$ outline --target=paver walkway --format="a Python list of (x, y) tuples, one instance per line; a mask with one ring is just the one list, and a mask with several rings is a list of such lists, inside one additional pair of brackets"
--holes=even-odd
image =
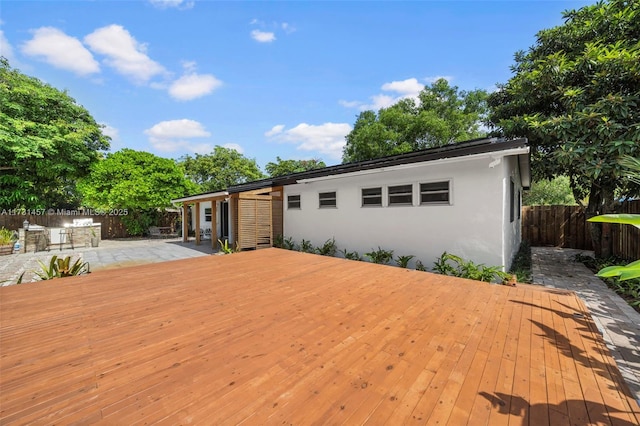
[(582, 250), (547, 247), (532, 247), (532, 264), (533, 282), (545, 286), (573, 291), (582, 299), (587, 306), (592, 316), (630, 389), (640, 404), (640, 314), (628, 305), (623, 299), (610, 289), (586, 267), (581, 263), (574, 260), (577, 253), (590, 255), (594, 253)]
[(210, 241), (203, 241), (201, 245), (196, 246), (194, 241), (184, 243), (179, 239), (154, 240), (150, 239), (141, 239), (137, 240), (103, 240), (97, 248), (82, 247), (58, 249), (53, 246), (49, 252), (44, 251), (35, 253), (15, 254), (0, 257), (0, 286), (15, 284), (19, 276), (24, 272), (23, 283), (39, 280), (33, 271), (41, 270), (38, 261), (47, 264), (53, 255), (64, 256), (72, 256), (73, 261), (79, 257), (89, 263), (91, 271), (95, 271), (108, 268), (113, 269), (142, 264), (196, 257), (214, 253)]

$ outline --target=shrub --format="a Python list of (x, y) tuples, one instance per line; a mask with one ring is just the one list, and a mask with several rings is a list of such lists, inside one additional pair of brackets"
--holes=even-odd
[(300, 250), (300, 251), (308, 253), (315, 253), (315, 249), (311, 242), (303, 239), (301, 243)]
[(357, 251), (349, 252), (348, 250), (344, 249), (343, 250), (339, 250), (343, 255), (345, 259), (360, 261), (364, 260), (363, 259), (359, 254)]
[(404, 256), (399, 256), (395, 259), (398, 266), (403, 268), (407, 268), (408, 266), (409, 261), (415, 257), (414, 255), (408, 255)]
[(83, 262), (79, 257), (73, 265), (71, 265), (71, 255), (64, 258), (58, 258), (55, 254), (51, 259), (48, 266), (40, 261), (38, 261), (41, 267), (42, 271), (34, 271), (42, 280), (48, 280), (56, 278), (60, 278), (79, 275), (89, 273), (89, 266), (88, 262)]
[(337, 246), (334, 238), (333, 238), (326, 241), (323, 246), (319, 247), (318, 247), (314, 250), (319, 254), (325, 256), (335, 256), (337, 251)]
[(486, 282), (495, 282), (493, 281), (503, 282), (510, 279), (511, 275), (502, 271), (501, 267), (495, 266), (488, 267), (483, 264), (476, 264), (471, 261), (466, 261), (460, 257), (449, 253), (445, 252), (434, 262), (434, 270), (440, 274), (453, 276)]
[(365, 256), (369, 257), (373, 263), (380, 264), (388, 264), (393, 258), (393, 250), (388, 251), (382, 249), (378, 246), (378, 250), (373, 250), (369, 253), (365, 253)]

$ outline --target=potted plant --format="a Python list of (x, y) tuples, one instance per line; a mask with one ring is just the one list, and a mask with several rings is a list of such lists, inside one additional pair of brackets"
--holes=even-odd
[(5, 255), (12, 254), (13, 250), (13, 245), (15, 240), (14, 233), (6, 228), (2, 227), (0, 230), (0, 255)]

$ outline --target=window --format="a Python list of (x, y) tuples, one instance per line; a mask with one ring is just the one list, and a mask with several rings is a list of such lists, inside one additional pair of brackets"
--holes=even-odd
[(519, 189), (518, 193), (517, 204), (517, 219), (520, 220), (521, 218), (522, 203), (521, 196), (521, 192)]
[(212, 209), (210, 208), (205, 208), (205, 221), (207, 222), (211, 222), (212, 220)]
[(300, 195), (289, 195), (287, 198), (287, 203), (288, 209), (299, 209), (301, 208), (301, 204)]
[(381, 186), (376, 188), (362, 188), (362, 206), (382, 206), (382, 190)]
[(408, 185), (391, 186), (388, 188), (389, 196), (389, 205), (413, 205), (413, 186), (410, 184)]
[(420, 204), (450, 204), (450, 181), (440, 181), (442, 182), (420, 183)]
[(515, 184), (513, 180), (510, 180), (510, 222), (514, 222), (515, 218)]
[(336, 193), (335, 191), (333, 192), (329, 192), (319, 193), (319, 208), (328, 208), (335, 207), (337, 206), (336, 201)]

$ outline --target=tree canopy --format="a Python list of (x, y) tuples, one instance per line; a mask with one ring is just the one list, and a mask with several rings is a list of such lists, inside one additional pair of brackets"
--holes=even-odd
[(343, 162), (361, 161), (428, 148), (480, 137), (485, 134), (481, 127), (482, 121), (485, 117), (487, 93), (482, 90), (462, 91), (456, 86), (452, 86), (444, 79), (439, 79), (430, 86), (426, 86), (420, 93), (417, 100), (406, 98), (387, 108), (380, 109), (377, 113), (371, 110), (360, 113), (351, 132), (346, 137), (346, 144), (343, 151)]
[(278, 156), (275, 162), (270, 162), (266, 164), (265, 169), (270, 177), (284, 176), (285, 175), (317, 169), (326, 167), (326, 165), (321, 159), (299, 160), (283, 160)]
[(213, 152), (209, 154), (195, 154), (195, 157), (187, 156), (181, 158), (180, 163), (189, 179), (198, 185), (201, 192), (211, 192), (225, 189), (229, 186), (260, 179), (265, 177), (259, 168), (255, 160), (247, 158), (236, 150), (219, 146), (215, 146)]
[(523, 193), (522, 200), (523, 205), (576, 205), (574, 198), (573, 193), (570, 187), (570, 182), (568, 176), (559, 176), (551, 180), (543, 179), (532, 181), (531, 188)]
[[(538, 32), (536, 43), (526, 52), (519, 52), (515, 54), (514, 76), (491, 95), (488, 102), (492, 110), (490, 120), (500, 133), (509, 136), (524, 136), (529, 139), (532, 149), (532, 163), (535, 176), (539, 178), (552, 178), (561, 174), (569, 177), (572, 190), (577, 201), (588, 197), (587, 211), (590, 215), (609, 212), (617, 199), (629, 190), (619, 160), (623, 155), (640, 156), (640, 1), (613, 0), (564, 12), (565, 24)], [(592, 233), (597, 254), (605, 246), (597, 229)]]
[(125, 215), (122, 211), (122, 219), (131, 235), (142, 235), (153, 222), (158, 211), (171, 206), (171, 199), (178, 198), (195, 192), (196, 186), (185, 177), (183, 169), (173, 160), (159, 157), (147, 152), (128, 149), (123, 149), (106, 157), (92, 166), (90, 174), (80, 182), (78, 186), (84, 197), (84, 206), (99, 209), (127, 209)]
[(102, 156), (101, 151), (109, 149), (109, 137), (105, 136), (91, 114), (66, 93), (13, 69), (5, 58), (0, 58), (0, 208), (75, 208), (80, 204), (75, 182), (89, 173), (90, 166)]

